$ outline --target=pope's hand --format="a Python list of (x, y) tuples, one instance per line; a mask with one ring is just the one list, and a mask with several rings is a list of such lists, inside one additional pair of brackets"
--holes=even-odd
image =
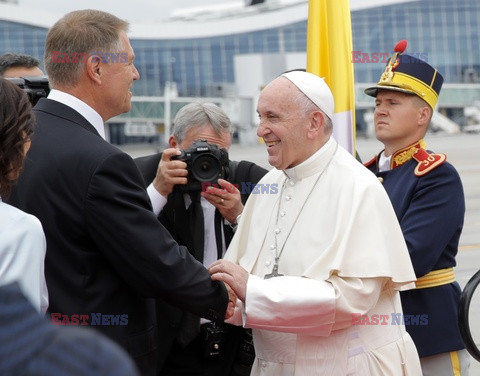
[(222, 281), (229, 285), (236, 295), (241, 301), (245, 302), (246, 294), (246, 285), (248, 280), (249, 274), (244, 268), (239, 265), (233, 263), (223, 259), (221, 259), (216, 261), (210, 266), (209, 271), (212, 276), (212, 279)]

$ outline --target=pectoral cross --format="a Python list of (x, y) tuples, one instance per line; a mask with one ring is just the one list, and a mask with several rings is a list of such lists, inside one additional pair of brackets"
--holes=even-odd
[(268, 279), (281, 276), (285, 276), (283, 274), (279, 274), (278, 271), (278, 264), (275, 263), (275, 265), (273, 267), (272, 273), (266, 274), (264, 277), (264, 279)]

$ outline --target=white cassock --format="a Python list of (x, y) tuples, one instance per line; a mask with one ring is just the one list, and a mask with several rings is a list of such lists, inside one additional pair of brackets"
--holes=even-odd
[[(416, 279), (402, 233), (386, 192), (375, 176), (343, 149), (331, 138), (319, 151), (298, 166), (284, 171), (273, 169), (259, 183), (266, 193), (251, 194), (245, 207), (239, 226), (224, 258), (239, 264), (251, 274), (248, 280), (245, 304), (238, 304), (234, 317), (228, 321), (253, 328), (256, 358), (251, 375), (285, 376), (290, 375), (366, 375), (421, 375), (420, 363), (413, 341), (398, 320), (402, 313), (399, 291), (414, 288)], [(286, 276), (264, 279), (265, 275), (270, 273), (279, 255), (278, 272)], [(356, 325), (359, 315), (366, 317), (370, 325)]]
[(45, 279), (44, 270), (44, 263), (46, 251), (46, 242), (44, 233), (40, 222), (37, 218), (1, 201), (0, 199), (0, 286), (17, 281), (25, 296), (39, 312), (45, 313), (48, 307), (48, 292)]

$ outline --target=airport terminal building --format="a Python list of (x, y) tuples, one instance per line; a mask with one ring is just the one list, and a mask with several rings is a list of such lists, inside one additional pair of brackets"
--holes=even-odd
[[(135, 102), (131, 112), (113, 119), (118, 124), (136, 121), (148, 121), (154, 124), (169, 124), (169, 120), (184, 103), (199, 97), (221, 103), (237, 125), (253, 122), (251, 114), (244, 115), (245, 111), (251, 112), (255, 98), (262, 86), (284, 70), (305, 67), (308, 0), (267, 0), (251, 6), (238, 1), (226, 5), (187, 9), (173, 12), (168, 19), (156, 24), (131, 24), (130, 40), (136, 55), (135, 63), (141, 77), (134, 85)], [(394, 44), (401, 39), (408, 39), (407, 52), (426, 60), (441, 72), (445, 80), (438, 106), (457, 122), (464, 122), (463, 107), (476, 105), (480, 100), (480, 2), (476, 0), (376, 0), (372, 1), (350, 0), (353, 38), (352, 61), (354, 65), (357, 108), (362, 109), (373, 107), (373, 100), (363, 94), (363, 88), (377, 81), (384, 65), (377, 57), (391, 54)], [(42, 59), (47, 30), (61, 16), (0, 2), (0, 53), (13, 52), (26, 53)]]

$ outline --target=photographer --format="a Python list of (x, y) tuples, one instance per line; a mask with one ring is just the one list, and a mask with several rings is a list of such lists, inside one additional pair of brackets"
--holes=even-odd
[(47, 96), (50, 90), (47, 76), (43, 72), (40, 68), (40, 61), (32, 56), (24, 54), (19, 54), (7, 53), (0, 56), (0, 76), (9, 80), (22, 89), (27, 95), (32, 105), (32, 107), (35, 106), (39, 99)]
[[(238, 217), (250, 192), (241, 192), (235, 186), (242, 188), (241, 182), (256, 184), (267, 171), (253, 163), (245, 161), (237, 162), (229, 161), (219, 147), (228, 150), (231, 144), (231, 123), (227, 115), (215, 104), (194, 102), (183, 107), (175, 116), (173, 132), (169, 139), (170, 148), (162, 153), (140, 158), (135, 160), (146, 181), (154, 209), (159, 215), (159, 219), (179, 244), (185, 245), (196, 258), (207, 266), (222, 256), (232, 237)], [(250, 333), (244, 329), (226, 324), (220, 327), (177, 309), (157, 299), (157, 309), (159, 332), (159, 356), (164, 365), (160, 369), (160, 375), (178, 374), (191, 375), (249, 375), (254, 354)], [(219, 179), (217, 187), (211, 186), (209, 181), (202, 185), (198, 180), (198, 176), (211, 176), (217, 175), (226, 179)], [(203, 139), (209, 143), (196, 142)]]
[(16, 78), (26, 76), (41, 76), (44, 74), (40, 68), (40, 61), (30, 55), (22, 54), (7, 53), (0, 55), (0, 77), (9, 78)]
[(47, 96), (50, 90), (49, 88), (48, 77), (44, 74), (40, 68), (40, 61), (32, 56), (24, 54), (19, 54), (7, 53), (0, 56), (0, 76), (9, 80), (22, 89), (27, 95), (32, 105), (32, 107), (35, 106), (39, 99)]

